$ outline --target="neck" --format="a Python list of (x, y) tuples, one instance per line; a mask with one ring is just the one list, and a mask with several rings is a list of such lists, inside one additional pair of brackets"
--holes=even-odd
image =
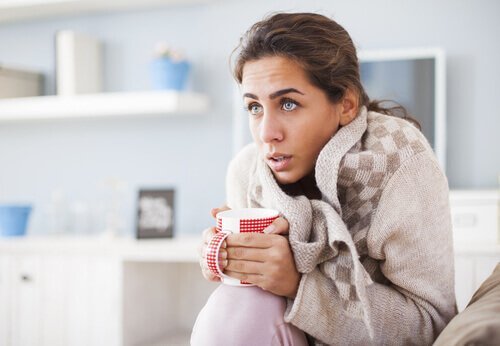
[(305, 195), (308, 199), (321, 199), (322, 195), (316, 183), (314, 171), (312, 172), (295, 183), (280, 185), (281, 189), (286, 193), (291, 196)]

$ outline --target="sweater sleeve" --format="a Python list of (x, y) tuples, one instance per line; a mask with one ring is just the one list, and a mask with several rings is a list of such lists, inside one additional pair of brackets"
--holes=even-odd
[(295, 300), (288, 300), (288, 307), (285, 319), (319, 340), (328, 344), (357, 344), (426, 345), (431, 344), (441, 331), (456, 313), (454, 286), (454, 264), (452, 234), (447, 182), (436, 161), (425, 151), (406, 161), (393, 175), (385, 188), (374, 216), (367, 237), (369, 256), (378, 261), (380, 268), (388, 283), (374, 283), (367, 287), (370, 315), (374, 332), (374, 340), (370, 340), (367, 330), (361, 321), (353, 319), (346, 315), (332, 281), (317, 268), (313, 272), (303, 275)]

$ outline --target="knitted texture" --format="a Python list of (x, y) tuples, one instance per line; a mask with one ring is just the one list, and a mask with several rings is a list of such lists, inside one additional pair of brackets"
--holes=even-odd
[[(439, 170), (431, 149), (422, 134), (409, 123), (401, 119), (367, 111), (363, 107), (355, 119), (336, 133), (320, 152), (315, 169), (316, 182), (322, 195), (322, 200), (310, 200), (304, 196), (290, 196), (282, 191), (262, 157), (258, 155), (255, 146), (246, 147), (230, 165), (227, 183), (229, 207), (262, 207), (278, 209), (290, 224), (289, 240), (298, 271), (303, 273), (296, 300), (288, 300), (288, 308), (285, 319), (313, 336), (317, 343), (349, 343), (420, 344), (414, 339), (420, 337), (423, 345), (433, 339), (455, 312), (454, 302), (451, 233), (446, 181)], [(397, 199), (403, 201), (413, 192), (417, 201), (422, 200), (422, 206), (415, 204), (416, 211), (409, 214), (402, 208), (385, 209)], [(397, 302), (402, 315), (408, 314), (407, 320), (401, 320), (402, 328), (396, 332), (387, 330), (388, 321), (394, 322), (393, 329), (399, 328), (397, 319), (391, 320), (388, 309), (395, 308)], [(419, 265), (428, 266), (427, 261), (434, 262), (436, 257), (442, 259), (441, 264), (421, 277), (412, 277), (411, 271), (420, 272)], [(436, 192), (434, 210), (425, 215), (427, 201)], [(394, 214), (403, 216), (399, 225), (396, 221), (387, 226), (383, 220), (393, 220)], [(418, 324), (423, 308), (429, 316), (422, 323)], [(429, 246), (432, 242), (439, 242), (441, 254)], [(403, 258), (401, 247), (412, 254), (412, 259)], [(405, 334), (406, 324), (417, 331)], [(423, 232), (414, 240), (413, 228)], [(420, 191), (408, 191), (404, 185), (414, 189), (415, 184)], [(395, 261), (392, 271), (387, 268)], [(411, 246), (418, 250), (415, 255)], [(388, 200), (381, 205), (381, 200)], [(397, 336), (401, 339), (390, 339)]]

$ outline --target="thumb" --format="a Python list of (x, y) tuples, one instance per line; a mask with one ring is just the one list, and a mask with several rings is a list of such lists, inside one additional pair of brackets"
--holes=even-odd
[(277, 219), (273, 221), (274, 222), (262, 231), (266, 234), (288, 234), (289, 232), (289, 225), (288, 221), (284, 218), (282, 217), (278, 217)]
[(211, 214), (213, 218), (215, 218), (217, 213), (228, 210), (230, 210), (231, 209), (227, 206), (225, 204), (224, 206), (216, 208), (211, 209)]

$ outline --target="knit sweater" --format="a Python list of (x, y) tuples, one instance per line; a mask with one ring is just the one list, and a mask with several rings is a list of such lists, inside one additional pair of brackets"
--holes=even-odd
[(322, 200), (310, 199), (302, 195), (290, 196), (280, 187), (254, 144), (247, 145), (230, 163), (226, 179), (227, 203), (230, 208), (264, 207), (277, 209), (290, 222), (289, 239), (298, 271), (302, 274), (296, 298), (287, 300), (286, 320), (312, 336), (317, 344), (359, 345), (374, 344), (399, 345), (429, 345), (456, 313), (452, 237), (447, 182), (425, 137), (406, 120), (368, 111), (363, 107), (353, 121), (339, 130), (321, 150), (315, 165), (315, 178)]

